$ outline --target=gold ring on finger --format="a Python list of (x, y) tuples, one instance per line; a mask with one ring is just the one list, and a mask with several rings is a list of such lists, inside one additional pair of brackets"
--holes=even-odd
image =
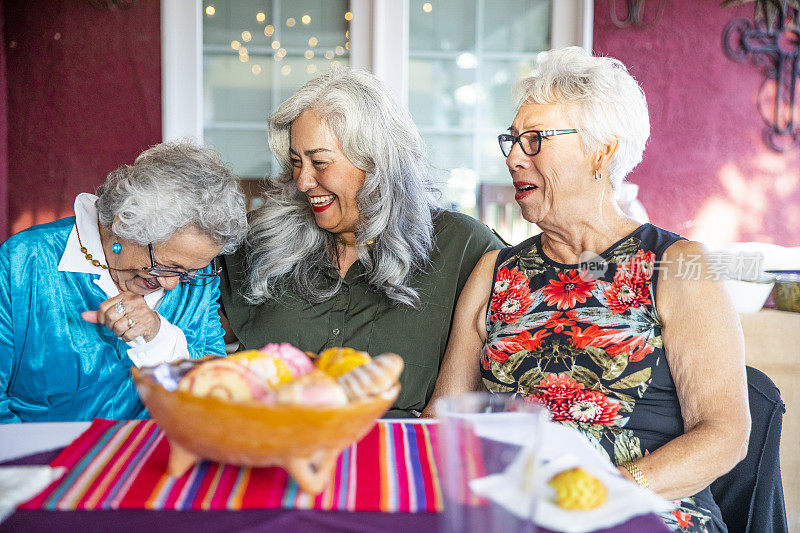
[(129, 329), (133, 327), (135, 325), (135, 321), (128, 316), (126, 315)]

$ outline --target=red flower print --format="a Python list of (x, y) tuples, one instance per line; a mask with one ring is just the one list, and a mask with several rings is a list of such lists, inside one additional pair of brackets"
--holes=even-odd
[(509, 324), (515, 323), (530, 307), (532, 303), (528, 279), (514, 267), (510, 270), (504, 268), (499, 271), (496, 286), (500, 283), (502, 291), (494, 291), (490, 306), (492, 313), (489, 320), (496, 321), (503, 321)]
[(501, 295), (509, 289), (519, 288), (521, 286), (528, 286), (530, 281), (516, 266), (509, 270), (506, 266), (497, 271), (494, 286), (494, 291), (495, 295)]
[(628, 352), (628, 362), (640, 361), (647, 355), (653, 352), (654, 347), (647, 343), (647, 339), (641, 335), (632, 334), (630, 331), (614, 329), (601, 329), (594, 323), (583, 329), (578, 326), (573, 326), (567, 333), (574, 346), (581, 349), (591, 346), (605, 349), (609, 355), (613, 357), (623, 352)]
[(624, 263), (619, 264), (617, 273), (623, 272), (626, 277), (634, 278), (640, 281), (647, 282), (651, 281), (655, 266), (655, 254), (651, 251), (637, 250), (636, 254)]
[(651, 303), (649, 296), (650, 281), (643, 281), (634, 277), (628, 276), (623, 272), (618, 271), (615, 275), (613, 283), (605, 292), (607, 303), (613, 314), (619, 314), (631, 308), (636, 308)]
[(672, 514), (676, 517), (677, 521), (678, 527), (682, 528), (692, 526), (693, 524), (691, 520), (691, 515), (687, 513), (683, 513), (679, 510), (672, 510)]
[(565, 372), (560, 374), (549, 374), (547, 378), (539, 382), (535, 387), (542, 388), (570, 388), (584, 389), (584, 385), (571, 378)]
[(618, 416), (619, 403), (596, 391), (585, 390), (584, 385), (564, 373), (556, 375), (552, 374), (535, 386), (544, 390), (537, 394), (532, 394), (525, 400), (539, 402), (550, 410), (553, 421), (571, 420), (601, 425), (611, 425)]
[(569, 418), (572, 420), (600, 425), (611, 425), (618, 416), (619, 403), (597, 391), (586, 391), (581, 391), (573, 397), (572, 401), (568, 409)]
[(543, 339), (552, 333), (544, 329), (539, 329), (532, 335), (529, 329), (517, 335), (506, 337), (500, 339), (492, 345), (487, 347), (481, 359), (484, 369), (489, 369), (490, 365), (490, 360), (494, 360), (500, 363), (506, 361), (509, 355), (522, 351), (532, 352), (538, 349)]
[(573, 326), (578, 322), (574, 311), (560, 312), (556, 311), (551, 314), (549, 319), (544, 323), (542, 327), (548, 329), (552, 329), (554, 333), (560, 333), (570, 326)]
[(578, 302), (585, 303), (587, 298), (591, 296), (591, 292), (596, 286), (596, 281), (591, 279), (582, 272), (578, 273), (577, 269), (572, 269), (568, 273), (558, 272), (558, 280), (553, 279), (541, 290), (545, 296), (545, 300), (548, 305), (554, 305), (559, 309), (568, 309), (574, 307)]

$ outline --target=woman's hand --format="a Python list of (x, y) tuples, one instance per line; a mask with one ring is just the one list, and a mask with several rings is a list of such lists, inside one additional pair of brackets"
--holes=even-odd
[(82, 314), (82, 318), (89, 322), (103, 324), (118, 337), (127, 342), (141, 336), (147, 342), (151, 341), (157, 334), (160, 328), (160, 317), (156, 312), (149, 308), (142, 295), (125, 292), (101, 303), (97, 311), (87, 311)]

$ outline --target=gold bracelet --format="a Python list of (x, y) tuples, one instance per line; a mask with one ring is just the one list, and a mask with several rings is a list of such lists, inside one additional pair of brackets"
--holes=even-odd
[(622, 467), (626, 469), (631, 475), (633, 477), (637, 484), (646, 489), (650, 490), (649, 484), (646, 477), (636, 464), (632, 462), (627, 462), (620, 465)]

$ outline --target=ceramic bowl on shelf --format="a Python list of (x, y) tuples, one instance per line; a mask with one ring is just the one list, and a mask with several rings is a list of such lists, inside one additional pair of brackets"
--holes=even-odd
[(158, 426), (163, 430), (170, 445), (168, 474), (179, 477), (199, 460), (206, 459), (222, 463), (253, 467), (276, 466), (284, 468), (307, 493), (316, 494), (321, 492), (329, 480), (337, 459), (342, 450), (368, 433), (378, 419), (396, 400), (401, 385), (395, 384), (384, 393), (335, 407), (323, 407), (267, 404), (255, 401), (235, 402), (209, 397), (202, 397), (177, 389), (182, 376), (207, 359), (198, 359), (141, 368), (131, 368), (132, 376), (141, 399)]
[(773, 297), (776, 309), (780, 310), (800, 313), (800, 271), (774, 271), (775, 279), (776, 277)]

